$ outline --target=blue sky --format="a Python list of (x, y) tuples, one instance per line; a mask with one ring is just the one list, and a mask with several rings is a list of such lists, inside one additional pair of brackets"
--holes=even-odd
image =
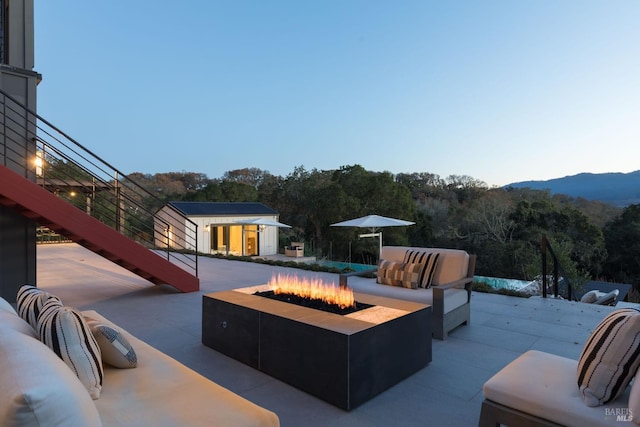
[(285, 177), (298, 166), (328, 170), (358, 163), (368, 170), (398, 173), (427, 172), (442, 176), (467, 175), (493, 185), (529, 180), (543, 180), (586, 172), (632, 172), (640, 168), (640, 0), (358, 1), (343, 0), (305, 1), (136, 0), (123, 3), (35, 0), (36, 71), (44, 75), (38, 89), (38, 114), (125, 173), (200, 172), (217, 179), (230, 170), (253, 166)]

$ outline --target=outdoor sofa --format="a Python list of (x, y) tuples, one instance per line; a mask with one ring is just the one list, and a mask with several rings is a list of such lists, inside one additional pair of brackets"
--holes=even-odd
[(442, 340), (446, 339), (450, 331), (459, 326), (470, 322), (470, 307), (471, 289), (475, 268), (475, 255), (470, 255), (466, 251), (453, 249), (391, 246), (383, 246), (375, 278), (362, 277), (361, 273), (342, 275), (340, 285), (347, 286), (357, 292), (424, 303), (432, 306), (432, 337)]
[(511, 362), (485, 383), (483, 387), (484, 398), (479, 421), (479, 427), (514, 426), (577, 426), (630, 426), (640, 425), (640, 380), (635, 379), (640, 361), (640, 309), (625, 308), (609, 313), (593, 331), (585, 343), (578, 361), (538, 350), (529, 350)]
[[(109, 330), (120, 331), (113, 343), (128, 348), (128, 352), (118, 353), (117, 357), (127, 355), (128, 369), (114, 367), (100, 361), (103, 369), (101, 389), (87, 385), (88, 378), (98, 378), (97, 372), (74, 357), (74, 370), (40, 339), (40, 334), (5, 300), (0, 297), (0, 425), (23, 426), (143, 426), (279, 426), (279, 420), (276, 414), (253, 403), (211, 381), (116, 326), (94, 311), (79, 311), (65, 307), (65, 320), (51, 327), (53, 331), (62, 326), (66, 335), (69, 323), (80, 325), (72, 336), (87, 337), (84, 324), (109, 325)], [(77, 357), (78, 345), (91, 341), (82, 339), (76, 343), (65, 341), (64, 349), (72, 349)], [(105, 349), (103, 340), (98, 340), (102, 358), (114, 356), (112, 352), (116, 347)], [(95, 351), (84, 354), (86, 360), (96, 362)], [(30, 315), (32, 320), (37, 319), (36, 308)]]

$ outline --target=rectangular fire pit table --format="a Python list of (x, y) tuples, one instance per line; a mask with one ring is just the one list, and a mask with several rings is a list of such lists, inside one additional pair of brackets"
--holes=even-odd
[(340, 315), (253, 295), (257, 291), (267, 290), (266, 285), (207, 294), (203, 296), (202, 329), (203, 344), (336, 406), (346, 410), (351, 410), (426, 366), (432, 360), (431, 325), (431, 306), (412, 302), (354, 293), (357, 302), (373, 306), (347, 315)]

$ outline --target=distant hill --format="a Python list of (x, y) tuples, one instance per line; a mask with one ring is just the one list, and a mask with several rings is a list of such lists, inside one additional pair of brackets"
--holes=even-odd
[(619, 207), (623, 207), (633, 204), (640, 204), (640, 170), (628, 173), (604, 173), (600, 174), (586, 173), (543, 181), (526, 181), (509, 184), (503, 187), (526, 188), (548, 190), (553, 194), (563, 194), (574, 197), (581, 197), (586, 199), (599, 201)]

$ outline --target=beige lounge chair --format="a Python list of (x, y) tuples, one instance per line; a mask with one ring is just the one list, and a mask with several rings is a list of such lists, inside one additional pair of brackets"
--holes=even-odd
[(304, 243), (302, 242), (291, 242), (291, 245), (285, 247), (285, 256), (292, 257), (303, 257), (304, 255)]

